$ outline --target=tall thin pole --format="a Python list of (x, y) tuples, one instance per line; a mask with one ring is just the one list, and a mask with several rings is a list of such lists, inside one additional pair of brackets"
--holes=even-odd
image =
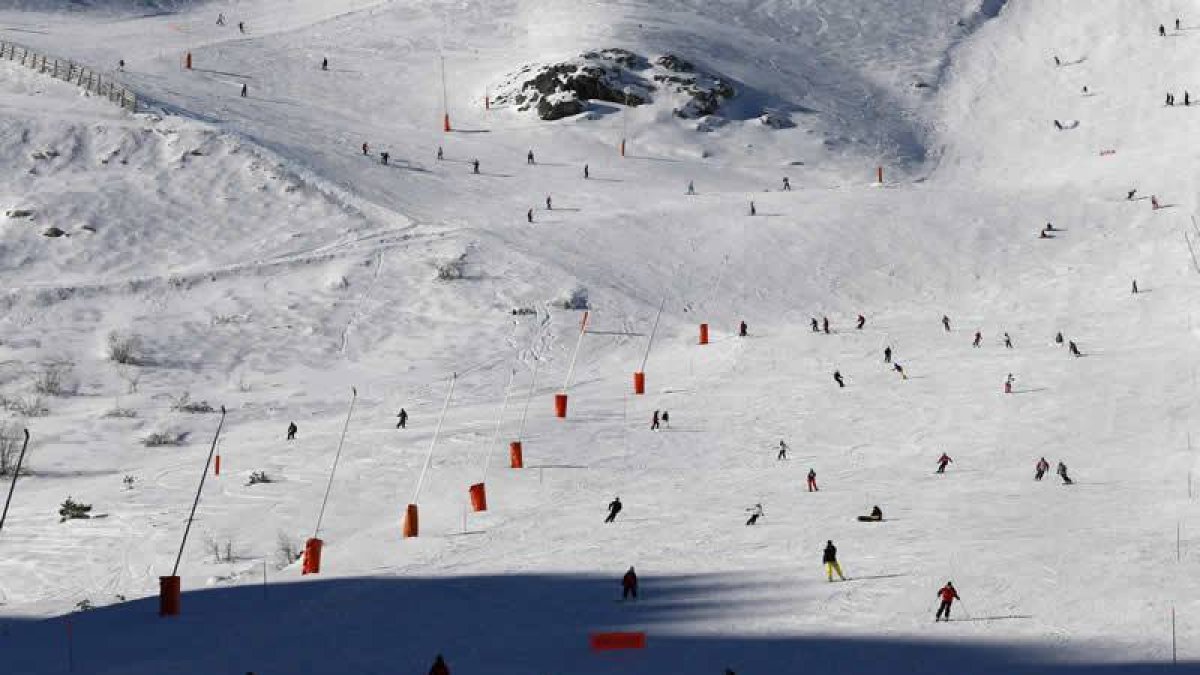
[(666, 297), (664, 296), (659, 309), (648, 340), (644, 356), (639, 372), (644, 372), (648, 358), (661, 316), (665, 307)]
[(221, 406), (221, 417), (211, 445), (207, 459), (183, 535), (171, 576), (176, 576), (180, 565), (182, 556), (198, 505), (202, 491), (215, 451), (223, 426), (226, 415), (225, 407)]
[(441, 77), (443, 93), (443, 112), (445, 116), (448, 116), (448, 93), (446, 80), (445, 63), (445, 58), (443, 54), (440, 58), (441, 68)]
[(506, 386), (501, 410), (495, 426), (493, 434), (486, 451), (482, 477), (485, 481), (490, 462), (492, 454), (492, 447), (498, 442), (501, 429), (510, 398), (512, 385), (515, 379), (516, 369), (511, 369), (509, 381)]
[(436, 428), (431, 440), (431, 444), (424, 463), (410, 504), (417, 504), (420, 492), (428, 470), (432, 460), (433, 453), (443, 425), (451, 400), (457, 379), (457, 374), (453, 373), (450, 385)]
[(333, 484), (336, 471), (342, 452), (346, 435), (356, 401), (357, 397), (357, 388), (352, 386), (352, 397), (333, 463), (317, 521), (314, 531), (313, 538), (318, 538), (324, 514)]
[(528, 413), (535, 390), (537, 381), (537, 376), (541, 361), (538, 355), (534, 352), (534, 367), (533, 365), (531, 380), (524, 407), (517, 437), (517, 441), (521, 441), (525, 432)]
[(1177, 650), (1176, 627), (1176, 614), (1174, 606), (1171, 607), (1171, 613), (1172, 648), (1172, 661), (1173, 665), (1177, 665)]
[(577, 360), (582, 344), (583, 339), (586, 334), (586, 329), (590, 312), (585, 310), (581, 324), (579, 336), (566, 377), (562, 391), (566, 393), (572, 381)]
[(24, 429), (24, 439), (22, 448), (18, 456), (18, 460), (16, 466), (2, 513), (0, 513), (0, 530), (2, 530), (15, 491), (15, 487), (21, 470), (23, 461), (29, 441), (30, 436), (28, 430)]

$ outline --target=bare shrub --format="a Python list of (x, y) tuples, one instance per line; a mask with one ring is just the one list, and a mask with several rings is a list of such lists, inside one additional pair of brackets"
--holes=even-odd
[(113, 362), (124, 365), (141, 365), (143, 361), (141, 354), (142, 345), (140, 337), (135, 334), (126, 334), (114, 331), (107, 336), (107, 346), (108, 358)]
[(277, 547), (276, 552), (282, 567), (290, 565), (299, 560), (302, 555), (302, 551), (295, 539), (280, 531), (277, 537)]
[(196, 414), (213, 413), (215, 409), (205, 401), (192, 401), (190, 397), (190, 393), (185, 391), (178, 396), (173, 397), (169, 396), (171, 403), (171, 407), (172, 411)]
[[(16, 469), (16, 465), (23, 443), (23, 434), (20, 428), (6, 423), (0, 423), (0, 476), (8, 475)], [(22, 467), (22, 473), (26, 472), (28, 467)]]
[(180, 446), (185, 444), (188, 432), (180, 432), (168, 429), (154, 432), (143, 438), (142, 442), (145, 447), (157, 447)]
[(49, 415), (50, 411), (42, 396), (34, 395), (11, 397), (4, 395), (0, 395), (0, 407), (23, 417), (44, 417)]
[(467, 264), (467, 254), (463, 253), (456, 257), (441, 260), (436, 263), (437, 279), (443, 281), (461, 280), (465, 277)]
[(78, 383), (73, 379), (74, 363), (69, 360), (58, 360), (45, 363), (33, 378), (33, 388), (39, 394), (50, 396), (67, 396), (74, 395), (78, 390)]
[(126, 384), (126, 394), (133, 394), (137, 393), (143, 372), (133, 367), (124, 367), (118, 366), (117, 371), (118, 375)]

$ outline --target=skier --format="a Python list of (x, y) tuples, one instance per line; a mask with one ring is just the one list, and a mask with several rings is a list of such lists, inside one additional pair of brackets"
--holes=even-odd
[(533, 210), (531, 207), (527, 212), (527, 219), (528, 223), (533, 223)]
[(323, 57), (322, 61), (321, 68), (324, 72), (328, 70), (328, 59), (327, 57)]
[(695, 195), (696, 193), (694, 189), (694, 181), (689, 180), (687, 188), (687, 195)]
[(219, 13), (216, 21), (216, 25), (223, 26), (225, 25), (225, 19), (223, 13)]
[(1046, 473), (1049, 469), (1050, 465), (1044, 457), (1041, 457), (1035, 466), (1035, 481), (1041, 481)]
[(398, 420), (396, 427), (398, 429), (405, 429), (408, 417), (408, 414), (404, 408), (401, 408), (397, 416)]
[(1048, 222), (1045, 227), (1045, 230), (1051, 232), (1055, 230), (1054, 225), (1053, 227), (1052, 223)]
[(1184, 96), (1184, 106), (1190, 106), (1190, 97), (1189, 92), (1185, 89)]
[(653, 431), (660, 429), (660, 411), (655, 410), (653, 414), (651, 427), (649, 428)]
[(908, 380), (907, 376), (901, 364), (897, 362), (893, 364), (893, 370), (899, 374), (903, 380)]
[(1053, 122), (1054, 126), (1060, 131), (1064, 129), (1064, 128), (1060, 121), (1056, 119)]
[(751, 514), (745, 525), (748, 526), (752, 526), (756, 524), (758, 519), (764, 515), (763, 508), (761, 503), (757, 503), (754, 507), (746, 510)]
[(248, 96), (248, 85), (244, 83), (243, 83), (241, 87), (240, 96), (244, 98)]
[(474, 174), (480, 174), (480, 163), (478, 159), (473, 159), (472, 164)]
[(1137, 191), (1135, 187), (1134, 189), (1130, 189), (1127, 193), (1127, 199), (1128, 201), (1132, 201)]
[(590, 174), (589, 167), (586, 163), (583, 168), (583, 177), (585, 180), (590, 178)]
[(748, 326), (745, 321), (741, 321), (739, 327), (739, 337), (748, 337)]
[(838, 384), (839, 388), (844, 388), (845, 386), (843, 378), (839, 371), (834, 370), (833, 377), (834, 381)]
[(609, 513), (604, 522), (606, 523), (610, 523), (614, 522), (617, 516), (623, 507), (619, 497), (615, 497), (613, 501), (608, 506)]
[(1053, 59), (1056, 66), (1061, 66), (1061, 62), (1059, 58), (1060, 57), (1054, 56)]
[(951, 330), (949, 316), (943, 315), (942, 319), (942, 323), (944, 327), (945, 332), (950, 332)]
[(811, 318), (811, 328), (812, 332), (816, 333), (820, 332), (818, 322), (816, 318)]
[(1056, 333), (1055, 340), (1054, 338), (1055, 343), (1060, 345), (1063, 344), (1064, 340), (1063, 333), (1062, 335), (1061, 331)]
[(885, 364), (887, 363), (891, 363), (892, 359), (892, 349), (890, 346), (886, 346), (884, 352), (884, 360)]
[(1151, 202), (1152, 210), (1157, 210), (1161, 207), (1157, 199), (1156, 195), (1151, 195)]
[(441, 654), (438, 654), (429, 672), (429, 675), (450, 675), (450, 671)]
[(1072, 356), (1078, 357), (1082, 356), (1075, 342), (1073, 341), (1068, 341), (1068, 345), (1069, 351)]
[(1178, 17), (1175, 20), (1175, 30), (1177, 31), (1182, 30), (1181, 25), (1181, 21)]
[(362, 154), (366, 157), (369, 153), (369, 147), (367, 142), (363, 142), (361, 147), (362, 149)]
[(669, 419), (670, 419), (668, 411), (664, 410), (662, 413), (662, 422), (664, 426), (669, 429), (670, 428), (669, 423)]
[(1166, 35), (1165, 27), (1164, 26), (1160, 24), (1159, 29), (1159, 33), (1160, 37), (1165, 37)]
[(823, 332), (826, 334), (830, 334), (830, 323), (827, 317), (823, 317), (822, 322)]
[(857, 520), (860, 522), (881, 522), (883, 519), (883, 513), (880, 507), (876, 505), (872, 509), (870, 514), (866, 516), (858, 516)]
[(1013, 387), (1015, 380), (1011, 372), (1006, 377), (1004, 384), (1004, 393), (1009, 394), (1013, 393)]
[(390, 153), (386, 151), (380, 152), (381, 165), (387, 165), (390, 157)]
[(550, 196), (547, 196), (545, 201), (547, 211), (552, 210), (552, 200)]
[(622, 579), (622, 601), (632, 597), (636, 602), (637, 598), (638, 580), (634, 567), (631, 566)]
[(1089, 89), (1087, 85), (1082, 86), (1082, 94), (1086, 96), (1087, 95), (1089, 94)]
[(782, 180), (782, 185), (783, 185), (782, 189), (785, 191), (791, 191), (791, 186), (789, 178), (785, 176)]
[(1056, 468), (1056, 474), (1061, 477), (1064, 485), (1073, 485), (1073, 481), (1068, 474), (1068, 470), (1065, 464), (1060, 461)]
[(946, 585), (938, 591), (936, 595), (942, 600), (935, 616), (935, 621), (939, 621), (943, 620), (943, 615), (945, 621), (949, 621), (951, 608), (953, 601), (957, 599), (961, 599), (953, 585), (949, 580)]
[(864, 328), (866, 320), (864, 315), (857, 315), (857, 320), (856, 329), (861, 330)]
[(1136, 279), (1135, 278), (1132, 282), (1132, 294), (1138, 294), (1138, 287)]
[(750, 207), (749, 212), (751, 216), (755, 216), (756, 214), (756, 208), (755, 204), (752, 200), (750, 203)]
[(787, 460), (787, 455), (788, 447), (784, 440), (780, 440), (779, 445), (779, 450), (777, 456), (777, 461)]
[(238, 24), (238, 28), (240, 32), (240, 33), (244, 34), (245, 32), (244, 22), (239, 22)]
[(1174, 100), (1174, 98), (1172, 94), (1168, 92), (1166, 95), (1166, 100), (1165, 104), (1168, 106), (1173, 106)]
[(125, 68), (125, 63), (124, 59), (120, 59), (118, 64), (119, 70), (124, 70)]
[(834, 571), (836, 572), (841, 580), (846, 581), (840, 566), (837, 560), (837, 550), (831, 540), (827, 540), (827, 544), (823, 553), (823, 562), (826, 569), (828, 581), (832, 583)]
[(816, 481), (816, 474), (814, 469), (810, 468), (810, 470), (807, 476), (807, 486), (808, 492), (820, 491)]
[(1012, 341), (1010, 335), (1005, 331), (1003, 335), (1004, 337), (1004, 343), (1006, 348), (1012, 349), (1013, 347)]
[(291, 441), (295, 439), (296, 434), (298, 431), (298, 427), (294, 422), (290, 422), (287, 428), (287, 433), (286, 440)]
[(438, 146), (437, 153), (437, 160), (440, 161), (444, 159), (444, 151), (442, 146)]
[(1052, 238), (1047, 232), (1044, 228), (1043, 230), (1041, 230), (1039, 234), (1039, 238), (1043, 239), (1047, 239)]
[(948, 464), (953, 462), (952, 458), (951, 458), (944, 452), (937, 461), (938, 468), (936, 473), (940, 474), (944, 474), (946, 468)]
[(527, 154), (527, 165), (531, 165), (535, 164), (535, 159), (533, 150), (529, 150)]
[(973, 343), (973, 347), (978, 348), (981, 346), (982, 336), (980, 331), (976, 331)]

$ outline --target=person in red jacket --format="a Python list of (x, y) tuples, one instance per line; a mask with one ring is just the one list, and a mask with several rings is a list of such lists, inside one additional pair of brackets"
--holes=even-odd
[(944, 620), (949, 621), (951, 607), (954, 600), (961, 599), (953, 585), (949, 580), (946, 585), (937, 592), (937, 596), (942, 600), (936, 614), (935, 621), (942, 621), (944, 616)]
[(631, 566), (624, 576), (622, 580), (623, 595), (622, 600), (628, 599), (631, 595), (635, 601), (637, 598), (638, 579), (633, 566)]
[(433, 665), (429, 671), (429, 675), (450, 675), (450, 671), (442, 655), (438, 654)]
[(938, 468), (936, 473), (941, 474), (945, 472), (947, 465), (953, 461), (945, 452), (940, 457), (937, 462)]

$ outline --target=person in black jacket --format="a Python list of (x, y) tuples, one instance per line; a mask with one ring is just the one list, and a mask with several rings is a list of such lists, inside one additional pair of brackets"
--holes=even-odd
[(835, 571), (841, 580), (845, 580), (841, 567), (837, 560), (837, 549), (829, 539), (823, 553), (823, 560), (827, 573), (828, 581), (832, 583)]
[(608, 505), (609, 513), (604, 522), (607, 523), (611, 523), (615, 521), (615, 519), (623, 507), (619, 497), (615, 497), (613, 501)]
[(290, 422), (287, 429), (287, 440), (290, 441), (294, 440), (298, 429), (297, 425), (293, 422)]

